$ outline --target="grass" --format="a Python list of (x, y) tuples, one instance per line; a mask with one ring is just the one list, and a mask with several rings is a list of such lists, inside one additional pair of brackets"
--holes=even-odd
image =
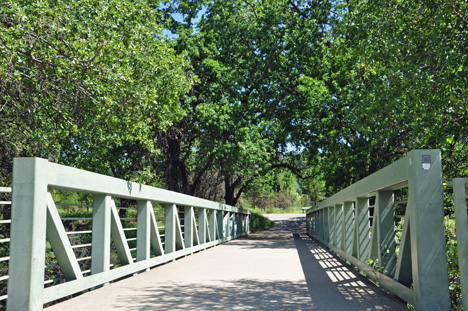
[(266, 217), (260, 214), (253, 212), (253, 232), (267, 230), (273, 227), (274, 225), (273, 221), (272, 221)]

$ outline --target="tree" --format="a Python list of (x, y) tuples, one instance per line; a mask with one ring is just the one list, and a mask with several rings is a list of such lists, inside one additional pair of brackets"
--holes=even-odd
[(58, 1), (7, 1), (0, 4), (0, 97), (1, 167), (7, 167), (6, 174), (12, 170), (8, 165), (14, 156), (37, 156), (54, 158), (63, 163), (125, 178), (132, 178), (135, 171), (149, 171), (147, 160), (140, 160), (143, 155), (154, 156), (156, 152), (153, 141), (155, 128), (164, 129), (185, 114), (178, 99), (190, 88), (191, 80), (183, 70), (187, 64), (184, 58), (175, 54), (163, 38), (159, 14), (145, 1), (92, 1)]
[[(467, 149), (466, 54), (466, 20), (467, 6), (461, 1), (430, 2), (402, 1), (347, 1), (334, 4), (339, 17), (334, 19), (329, 30), (329, 44), (325, 45), (327, 52), (320, 62), (324, 72), (323, 79), (305, 80), (301, 90), (309, 103), (316, 103), (320, 93), (324, 95), (317, 106), (320, 113), (304, 116), (309, 124), (320, 123), (319, 131), (310, 133), (310, 127), (306, 127), (298, 136), (305, 137), (309, 136), (321, 155), (329, 192), (334, 192), (370, 174), (394, 161), (413, 148), (437, 148), (442, 149), (445, 173), (447, 178), (457, 175), (457, 169), (466, 172)], [(322, 92), (322, 85), (326, 91)]]
[[(321, 2), (311, 7), (305, 3), (293, 3), (286, 1), (255, 2), (241, 1), (214, 1), (209, 3), (197, 1), (176, 1), (166, 11), (183, 13), (186, 19), (180, 23), (170, 21), (170, 29), (179, 33), (174, 45), (178, 52), (187, 51), (192, 61), (192, 70), (199, 80), (192, 88), (189, 97), (185, 98), (185, 107), (189, 112), (186, 118), (161, 139), (167, 147), (164, 166), (172, 171), (165, 174), (174, 190), (179, 189), (190, 194), (200, 195), (201, 180), (205, 174), (217, 176), (218, 182), (212, 183), (217, 187), (223, 182), (225, 202), (234, 205), (253, 180), (278, 167), (289, 152), (287, 143), (291, 138), (284, 126), (296, 121), (295, 108), (302, 98), (297, 88), (305, 71), (313, 72), (314, 60), (322, 51), (318, 42), (323, 33), (323, 24), (327, 20), (320, 15), (327, 13), (326, 2)], [(207, 5), (205, 13), (194, 30), (192, 27), (194, 17), (203, 4)], [(315, 17), (320, 17), (319, 23)]]

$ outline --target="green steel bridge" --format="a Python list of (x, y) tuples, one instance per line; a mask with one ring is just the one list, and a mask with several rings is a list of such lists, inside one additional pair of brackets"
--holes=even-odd
[(0, 264), (8, 264), (8, 274), (0, 277), (5, 294), (0, 299), (6, 310), (193, 310), (406, 310), (409, 303), (417, 310), (450, 310), (444, 218), (444, 191), (450, 191), (454, 200), (460, 274), (463, 302), (466, 307), (468, 249), (467, 232), (466, 180), (461, 178), (443, 183), (440, 150), (413, 150), (405, 157), (310, 208), (306, 215), (269, 215), (276, 224), (272, 230), (251, 234), (253, 216), (249, 211), (185, 195), (56, 164), (37, 158), (18, 158), (14, 160), (12, 188), (0, 188), (9, 199), (0, 202), (4, 206), (11, 205), (11, 219), (0, 220), (1, 228), (9, 228), (10, 235), (0, 241), (9, 244), (9, 253), (0, 258)]

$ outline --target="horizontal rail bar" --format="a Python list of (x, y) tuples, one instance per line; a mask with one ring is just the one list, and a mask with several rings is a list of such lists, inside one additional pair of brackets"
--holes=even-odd
[(76, 207), (92, 207), (94, 206), (86, 204), (72, 203), (55, 203), (57, 207), (67, 206)]
[(74, 248), (78, 248), (89, 247), (93, 245), (90, 243), (87, 244), (82, 244), (74, 245), (70, 246), (74, 249)]
[(55, 266), (58, 266), (60, 264), (56, 263), (52, 263), (50, 264), (45, 266), (45, 269), (47, 269), (51, 268)]
[(10, 242), (10, 238), (5, 238), (7, 239), (0, 239), (0, 243), (9, 243)]
[(12, 192), (12, 188), (10, 187), (0, 187), (0, 193), (10, 193)]
[(92, 230), (87, 230), (83, 231), (70, 231), (65, 234), (70, 235), (86, 234), (92, 234)]
[(8, 295), (2, 295), (4, 296), (0, 296), (0, 301), (6, 300), (8, 297)]
[(45, 285), (57, 282), (63, 279), (63, 276), (57, 278), (55, 278), (51, 280), (48, 280), (44, 281), (44, 285)]
[(63, 217), (60, 219), (69, 221), (80, 220), (92, 220), (92, 217)]
[(11, 220), (0, 220), (0, 224), (10, 224), (11, 222)]
[(0, 205), (11, 205), (11, 201), (0, 201)]
[(1, 259), (0, 257), (0, 262), (8, 261), (10, 258), (11, 257), (2, 257)]
[(9, 276), (7, 275), (0, 277), (0, 282), (3, 281), (4, 281), (9, 279)]

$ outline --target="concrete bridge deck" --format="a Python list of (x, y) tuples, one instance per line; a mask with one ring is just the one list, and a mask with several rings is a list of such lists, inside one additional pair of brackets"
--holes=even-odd
[(317, 310), (321, 311), (338, 310), (407, 310), (406, 305), (386, 293), (333, 255), (322, 246), (305, 235), (305, 215), (297, 214), (267, 215), (276, 222), (272, 230), (252, 234), (156, 268), (47, 308), (46, 311), (62, 311), (121, 310), (132, 311), (155, 310)]

